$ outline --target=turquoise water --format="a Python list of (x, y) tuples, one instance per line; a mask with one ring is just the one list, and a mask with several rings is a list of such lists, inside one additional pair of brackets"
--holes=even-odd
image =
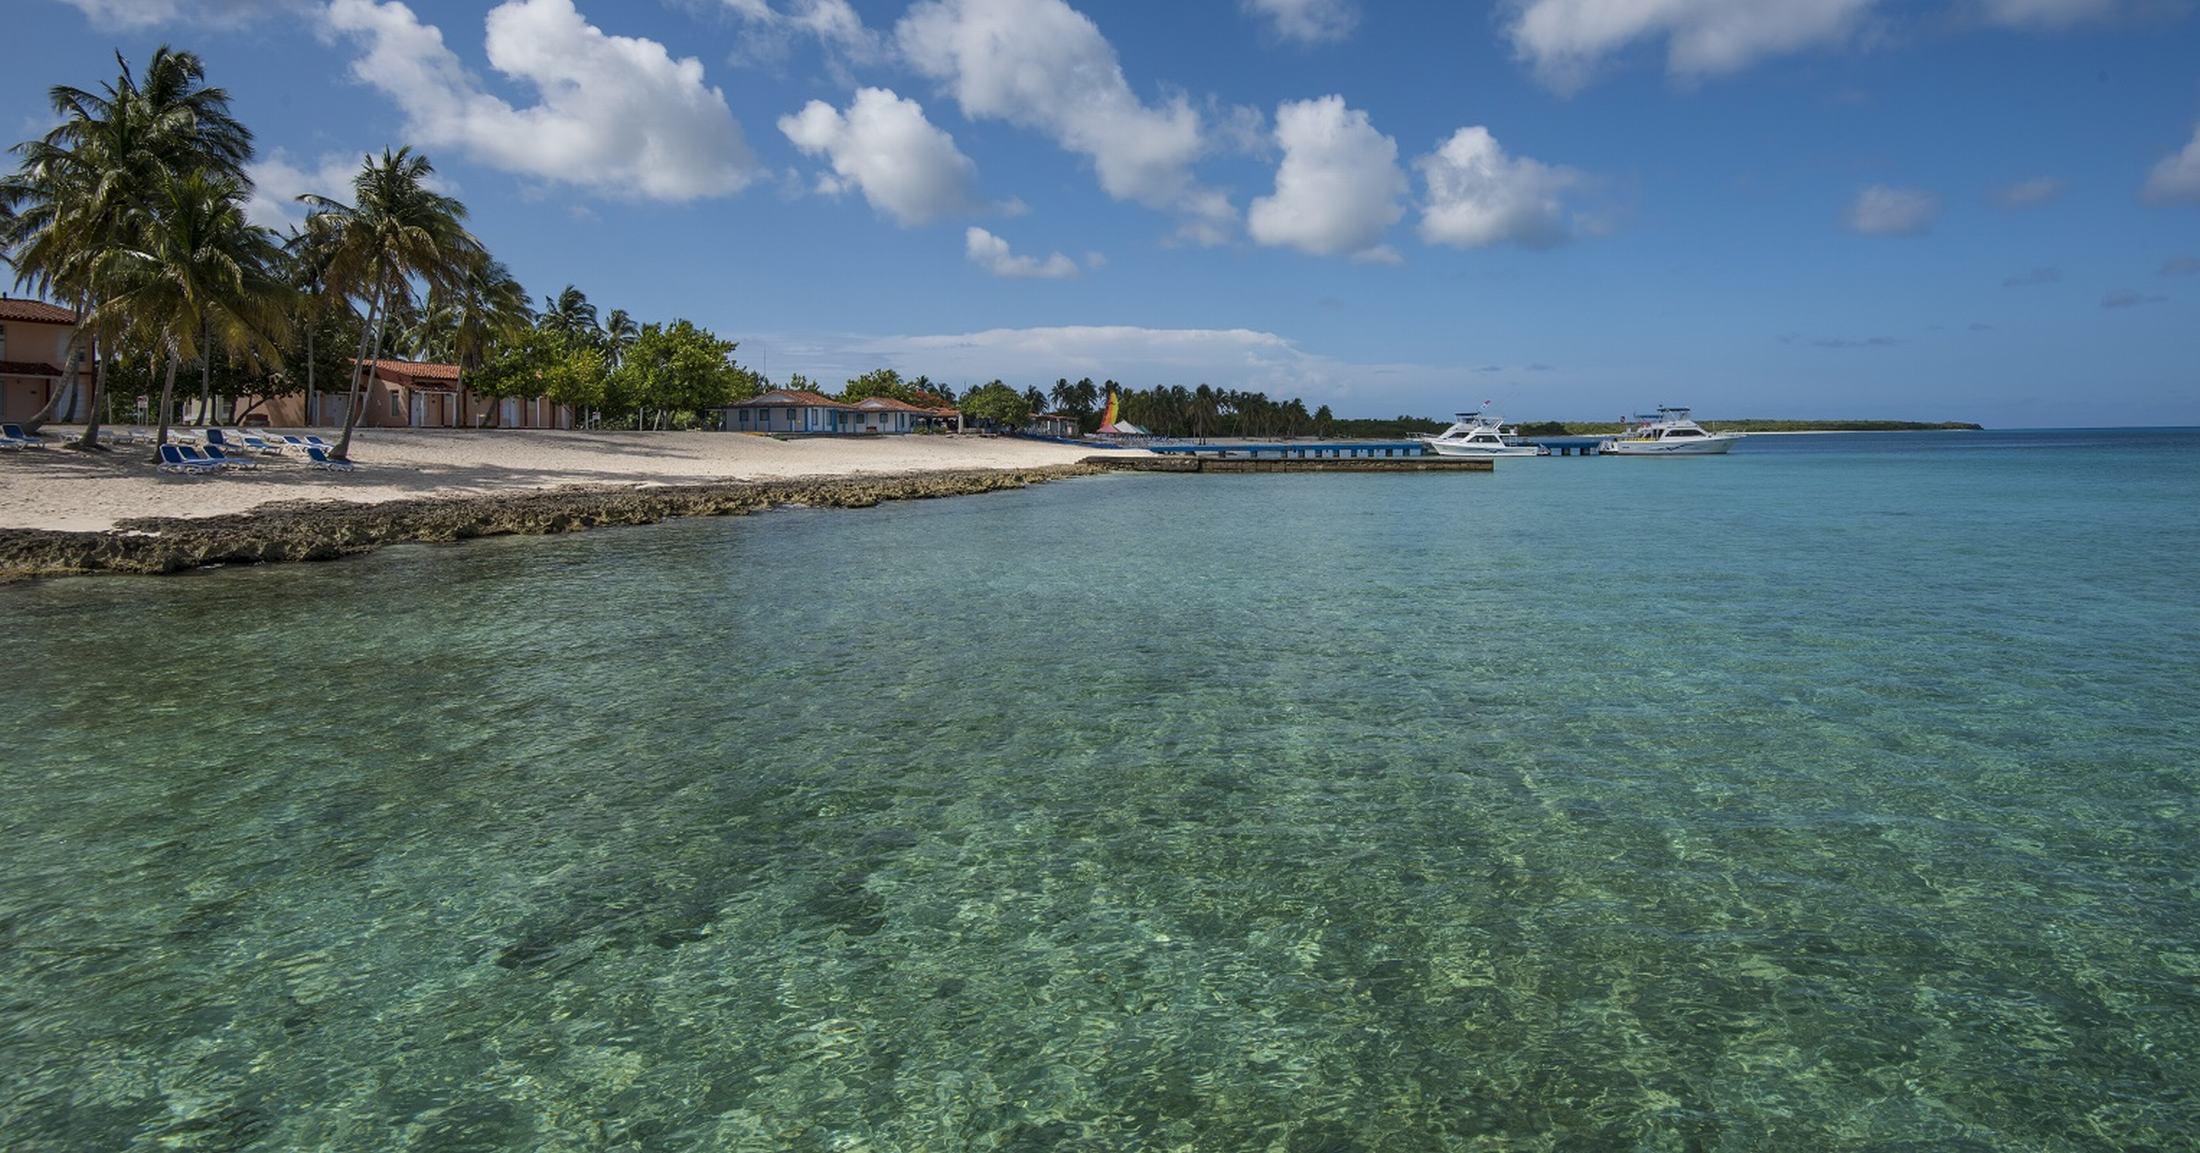
[(1761, 438), (1722, 460), (1516, 460), (1488, 476), (1115, 476), (975, 498), (392, 551), (338, 564), (0, 587), (8, 636), (0, 772), (0, 1145), (10, 1150), (228, 1149), (1239, 1150), (2032, 1150), (2200, 1148), (2200, 433)]

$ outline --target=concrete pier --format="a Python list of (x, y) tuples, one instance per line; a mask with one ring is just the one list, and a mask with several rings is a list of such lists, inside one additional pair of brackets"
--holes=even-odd
[(1097, 456), (1085, 458), (1084, 464), (1116, 471), (1185, 473), (1379, 473), (1493, 472), (1495, 462), (1490, 459), (1440, 457), (1433, 455), (1407, 457), (1262, 458), (1170, 454), (1144, 457)]

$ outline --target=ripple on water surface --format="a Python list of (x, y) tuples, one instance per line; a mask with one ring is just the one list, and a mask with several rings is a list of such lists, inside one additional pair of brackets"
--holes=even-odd
[(2195, 891), (2200, 475), (2191, 436), (1998, 454), (1983, 440), (1754, 442), (1722, 462), (1522, 461), (1487, 477), (1115, 477), (964, 500), (393, 551), (340, 565), (0, 588), (11, 635), (0, 743), (0, 1130), (9, 1149), (1991, 1149), (2190, 1148), (2200, 1141), (2200, 904)]

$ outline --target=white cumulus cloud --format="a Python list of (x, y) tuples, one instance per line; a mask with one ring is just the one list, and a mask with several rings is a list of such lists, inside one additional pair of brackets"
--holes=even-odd
[(2164, 158), (2151, 171), (2143, 190), (2146, 200), (2156, 203), (2188, 202), (2200, 203), (2200, 126), (2196, 126), (2192, 139), (2178, 152)]
[(1342, 39), (1350, 35), (1359, 19), (1358, 5), (1352, 0), (1240, 0), (1245, 10), (1263, 20), (1276, 35), (1284, 39), (1309, 44)]
[(349, 202), (353, 178), (361, 169), (363, 154), (325, 153), (307, 168), (278, 148), (265, 157), (249, 165), (247, 173), (253, 184), (253, 193), (245, 209), (251, 222), (278, 230), (303, 223), (308, 210), (295, 199), (300, 195), (311, 193)]
[(1669, 71), (1680, 76), (1703, 76), (1737, 71), (1760, 59), (1846, 38), (1878, 0), (1514, 0), (1507, 32), (1518, 54), (1552, 85), (1567, 89), (1583, 83), (1598, 62), (1640, 41), (1665, 41)]
[(907, 227), (972, 210), (975, 202), (976, 165), (957, 148), (951, 136), (928, 121), (920, 104), (882, 88), (859, 89), (845, 113), (822, 101), (811, 101), (799, 113), (781, 118), (777, 126), (803, 153), (827, 158), (837, 179), (859, 188), (870, 205)]
[(83, 12), (90, 21), (101, 28), (129, 30), (184, 23), (225, 27), (243, 24), (268, 15), (300, 11), (308, 6), (308, 0), (64, 0)]
[(521, 108), (481, 89), (435, 27), (423, 23), (398, 0), (332, 0), (326, 14), (328, 28), (363, 47), (352, 75), (393, 99), (405, 114), (407, 132), (424, 148), (456, 147), (477, 162), (518, 174), (579, 186), (609, 195), (678, 201), (736, 192), (759, 175), (743, 135), (720, 90), (707, 84), (699, 60), (673, 57), (658, 41), (607, 34), (584, 19), (570, 0), (508, 0), (488, 12), (486, 54), (495, 71), (538, 92), (538, 102)]
[(1141, 100), (1129, 86), (1113, 48), (1092, 21), (1061, 0), (926, 0), (913, 6), (896, 26), (896, 41), (908, 65), (942, 84), (968, 118), (1000, 120), (1050, 135), (1062, 148), (1089, 158), (1108, 196), (1183, 215), (1194, 238), (1213, 243), (1225, 238), (1235, 215), (1223, 193), (1201, 186), (1191, 168), (1207, 147), (1200, 113), (1182, 95), (1154, 105)]
[(1258, 244), (1290, 247), (1319, 255), (1351, 255), (1365, 260), (1396, 261), (1396, 254), (1381, 245), (1383, 233), (1402, 217), (1407, 180), (1398, 165), (1396, 142), (1375, 129), (1364, 111), (1348, 108), (1342, 96), (1281, 104), (1276, 115), (1275, 139), (1284, 154), (1276, 172), (1274, 194), (1253, 201), (1247, 220), (1248, 232)]
[(1427, 189), (1419, 233), (1429, 243), (1472, 248), (1509, 242), (1529, 247), (1551, 247), (1568, 240), (1570, 231), (1561, 194), (1580, 180), (1572, 169), (1547, 165), (1529, 158), (1508, 156), (1486, 127), (1472, 126), (1459, 129), (1433, 153), (1416, 162)]
[(1861, 190), (1844, 216), (1848, 227), (1859, 234), (1881, 236), (1915, 235), (1928, 231), (1939, 213), (1939, 198), (1928, 191), (1874, 185)]
[(769, 0), (721, 0), (722, 4), (745, 23), (765, 55), (778, 54), (795, 36), (810, 36), (849, 59), (870, 59), (883, 51), (882, 37), (865, 25), (848, 0), (787, 0), (776, 8)]
[(1000, 277), (1012, 278), (1062, 279), (1074, 277), (1079, 273), (1079, 263), (1058, 251), (1043, 260), (1027, 255), (1016, 255), (1007, 241), (982, 228), (973, 226), (966, 231), (966, 255), (969, 261)]

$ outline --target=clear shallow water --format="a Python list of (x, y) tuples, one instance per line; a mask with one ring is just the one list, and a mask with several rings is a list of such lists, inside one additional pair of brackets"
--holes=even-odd
[(2018, 1149), (2195, 1148), (2200, 1128), (2200, 433), (2129, 433), (2056, 441), (2016, 434), (1761, 438), (1721, 461), (1507, 461), (1494, 476), (1112, 477), (979, 498), (392, 551), (335, 565), (0, 587), (9, 640), (0, 744), (0, 1144), (10, 1149)]

